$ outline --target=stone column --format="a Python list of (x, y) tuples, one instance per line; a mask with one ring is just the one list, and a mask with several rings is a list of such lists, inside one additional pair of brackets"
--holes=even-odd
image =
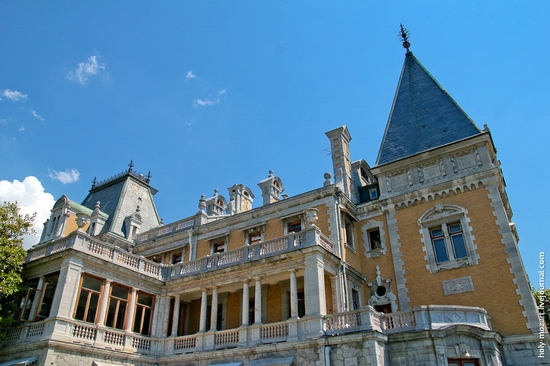
[(290, 274), (290, 318), (295, 319), (298, 317), (298, 307), (297, 288), (296, 271), (291, 269)]
[(207, 306), (207, 296), (208, 290), (206, 289), (202, 289), (201, 305), (200, 318), (200, 323), (199, 332), (204, 333), (206, 330), (206, 326)]
[(175, 299), (173, 312), (172, 323), (171, 335), (172, 337), (176, 337), (179, 335), (177, 334), (179, 322), (180, 302), (180, 296), (175, 294), (174, 301)]
[(153, 337), (157, 337), (158, 332), (156, 328), (157, 328), (159, 312), (160, 299), (160, 295), (156, 295), (155, 298), (154, 307), (152, 317), (151, 332), (151, 336)]
[(136, 288), (132, 288), (130, 300), (129, 305), (127, 312), (126, 325), (125, 329), (127, 332), (131, 332), (135, 315), (137, 289)]
[[(82, 266), (82, 261), (76, 258), (69, 257), (65, 259), (61, 265), (60, 273), (58, 282), (53, 300), (49, 317), (59, 317), (72, 319), (74, 309), (80, 282)], [(61, 301), (62, 298), (65, 301)]]
[(170, 299), (171, 295), (167, 294), (169, 295), (164, 296), (164, 311), (163, 322), (162, 333), (162, 337), (167, 337), (168, 335), (168, 329), (169, 321), (170, 313), (169, 315), (170, 305)]
[(33, 297), (33, 300), (30, 312), (28, 318), (29, 321), (35, 321), (40, 300), (42, 297), (42, 292), (43, 290), (45, 277), (41, 276), (39, 279), (37, 286), (36, 291)]
[(104, 282), (103, 289), (101, 297), (101, 302), (99, 312), (97, 325), (104, 325), (107, 306), (107, 305), (109, 298), (111, 280), (106, 279)]
[(211, 323), (210, 331), (216, 331), (217, 329), (217, 320), (218, 300), (218, 288), (220, 287), (214, 287), (213, 289), (211, 305), (211, 320), (210, 325)]
[(248, 326), (249, 320), (249, 282), (250, 281), (247, 280), (243, 281), (243, 287), (242, 306), (242, 326)]
[(261, 287), (261, 278), (256, 276), (255, 281), (255, 301), (254, 305), (255, 309), (255, 324), (261, 324), (262, 311), (262, 305), (261, 294), (262, 296)]
[(324, 261), (321, 255), (312, 255), (305, 258), (305, 290), (306, 312), (307, 316), (326, 315), (326, 301), (324, 275)]

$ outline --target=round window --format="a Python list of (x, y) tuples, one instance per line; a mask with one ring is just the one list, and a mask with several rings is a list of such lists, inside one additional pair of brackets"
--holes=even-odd
[(379, 286), (376, 290), (376, 294), (377, 296), (382, 297), (386, 294), (386, 288), (383, 286)]

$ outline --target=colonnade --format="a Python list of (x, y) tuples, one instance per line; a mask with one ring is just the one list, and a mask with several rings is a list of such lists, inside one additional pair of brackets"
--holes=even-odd
[[(324, 260), (321, 255), (312, 255), (305, 258), (304, 275), (304, 286), (305, 316), (318, 316), (327, 314), (325, 283), (325, 273)], [(152, 337), (176, 337), (183, 334), (178, 334), (178, 328), (181, 322), (180, 316), (182, 303), (181, 294), (169, 293), (156, 301), (154, 310), (153, 319), (159, 318), (160, 307), (163, 307), (163, 324), (160, 328), (156, 322), (152, 328)], [(242, 288), (240, 327), (249, 327), (250, 316), (251, 286), (254, 286), (254, 317), (252, 326), (262, 325), (263, 310), (262, 303), (262, 276), (257, 276), (250, 279), (242, 280), (241, 290)], [(198, 333), (204, 333), (219, 330), (218, 317), (218, 310), (220, 285), (207, 288), (201, 288), (200, 305), (200, 311)], [(289, 291), (289, 309), (290, 320), (296, 320), (299, 314), (298, 302), (297, 269), (288, 269)], [(338, 289), (338, 282), (334, 275), (331, 284), (333, 295), (341, 293)], [(173, 300), (173, 307), (170, 315), (170, 305)], [(186, 318), (190, 316), (188, 306)], [(208, 316), (210, 320), (207, 330)], [(210, 311), (208, 314), (208, 306), (210, 306)], [(337, 310), (341, 306), (336, 306)]]

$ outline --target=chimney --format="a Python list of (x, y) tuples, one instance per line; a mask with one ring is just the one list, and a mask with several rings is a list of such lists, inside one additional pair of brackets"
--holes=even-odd
[(351, 198), (352, 191), (351, 168), (351, 163), (349, 151), (349, 142), (352, 140), (346, 125), (327, 132), (324, 134), (329, 138), (331, 147), (331, 152), (333, 164), (334, 176), (335, 184), (343, 191), (346, 196)]

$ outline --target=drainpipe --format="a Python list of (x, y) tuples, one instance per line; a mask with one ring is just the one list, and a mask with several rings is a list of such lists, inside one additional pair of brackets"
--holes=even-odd
[(325, 357), (325, 366), (330, 366), (331, 362), (330, 361), (330, 354), (331, 348), (330, 346), (326, 346), (324, 347)]
[(349, 311), (348, 296), (348, 289), (346, 267), (345, 262), (343, 258), (344, 256), (344, 249), (342, 237), (342, 231), (340, 205), (341, 202), (340, 199), (342, 192), (337, 186), (335, 191), (336, 197), (337, 207), (336, 211), (337, 219), (338, 241), (340, 252), (340, 261), (341, 281), (344, 281), (341, 285), (342, 290), (344, 295), (343, 297), (344, 303), (344, 311)]

